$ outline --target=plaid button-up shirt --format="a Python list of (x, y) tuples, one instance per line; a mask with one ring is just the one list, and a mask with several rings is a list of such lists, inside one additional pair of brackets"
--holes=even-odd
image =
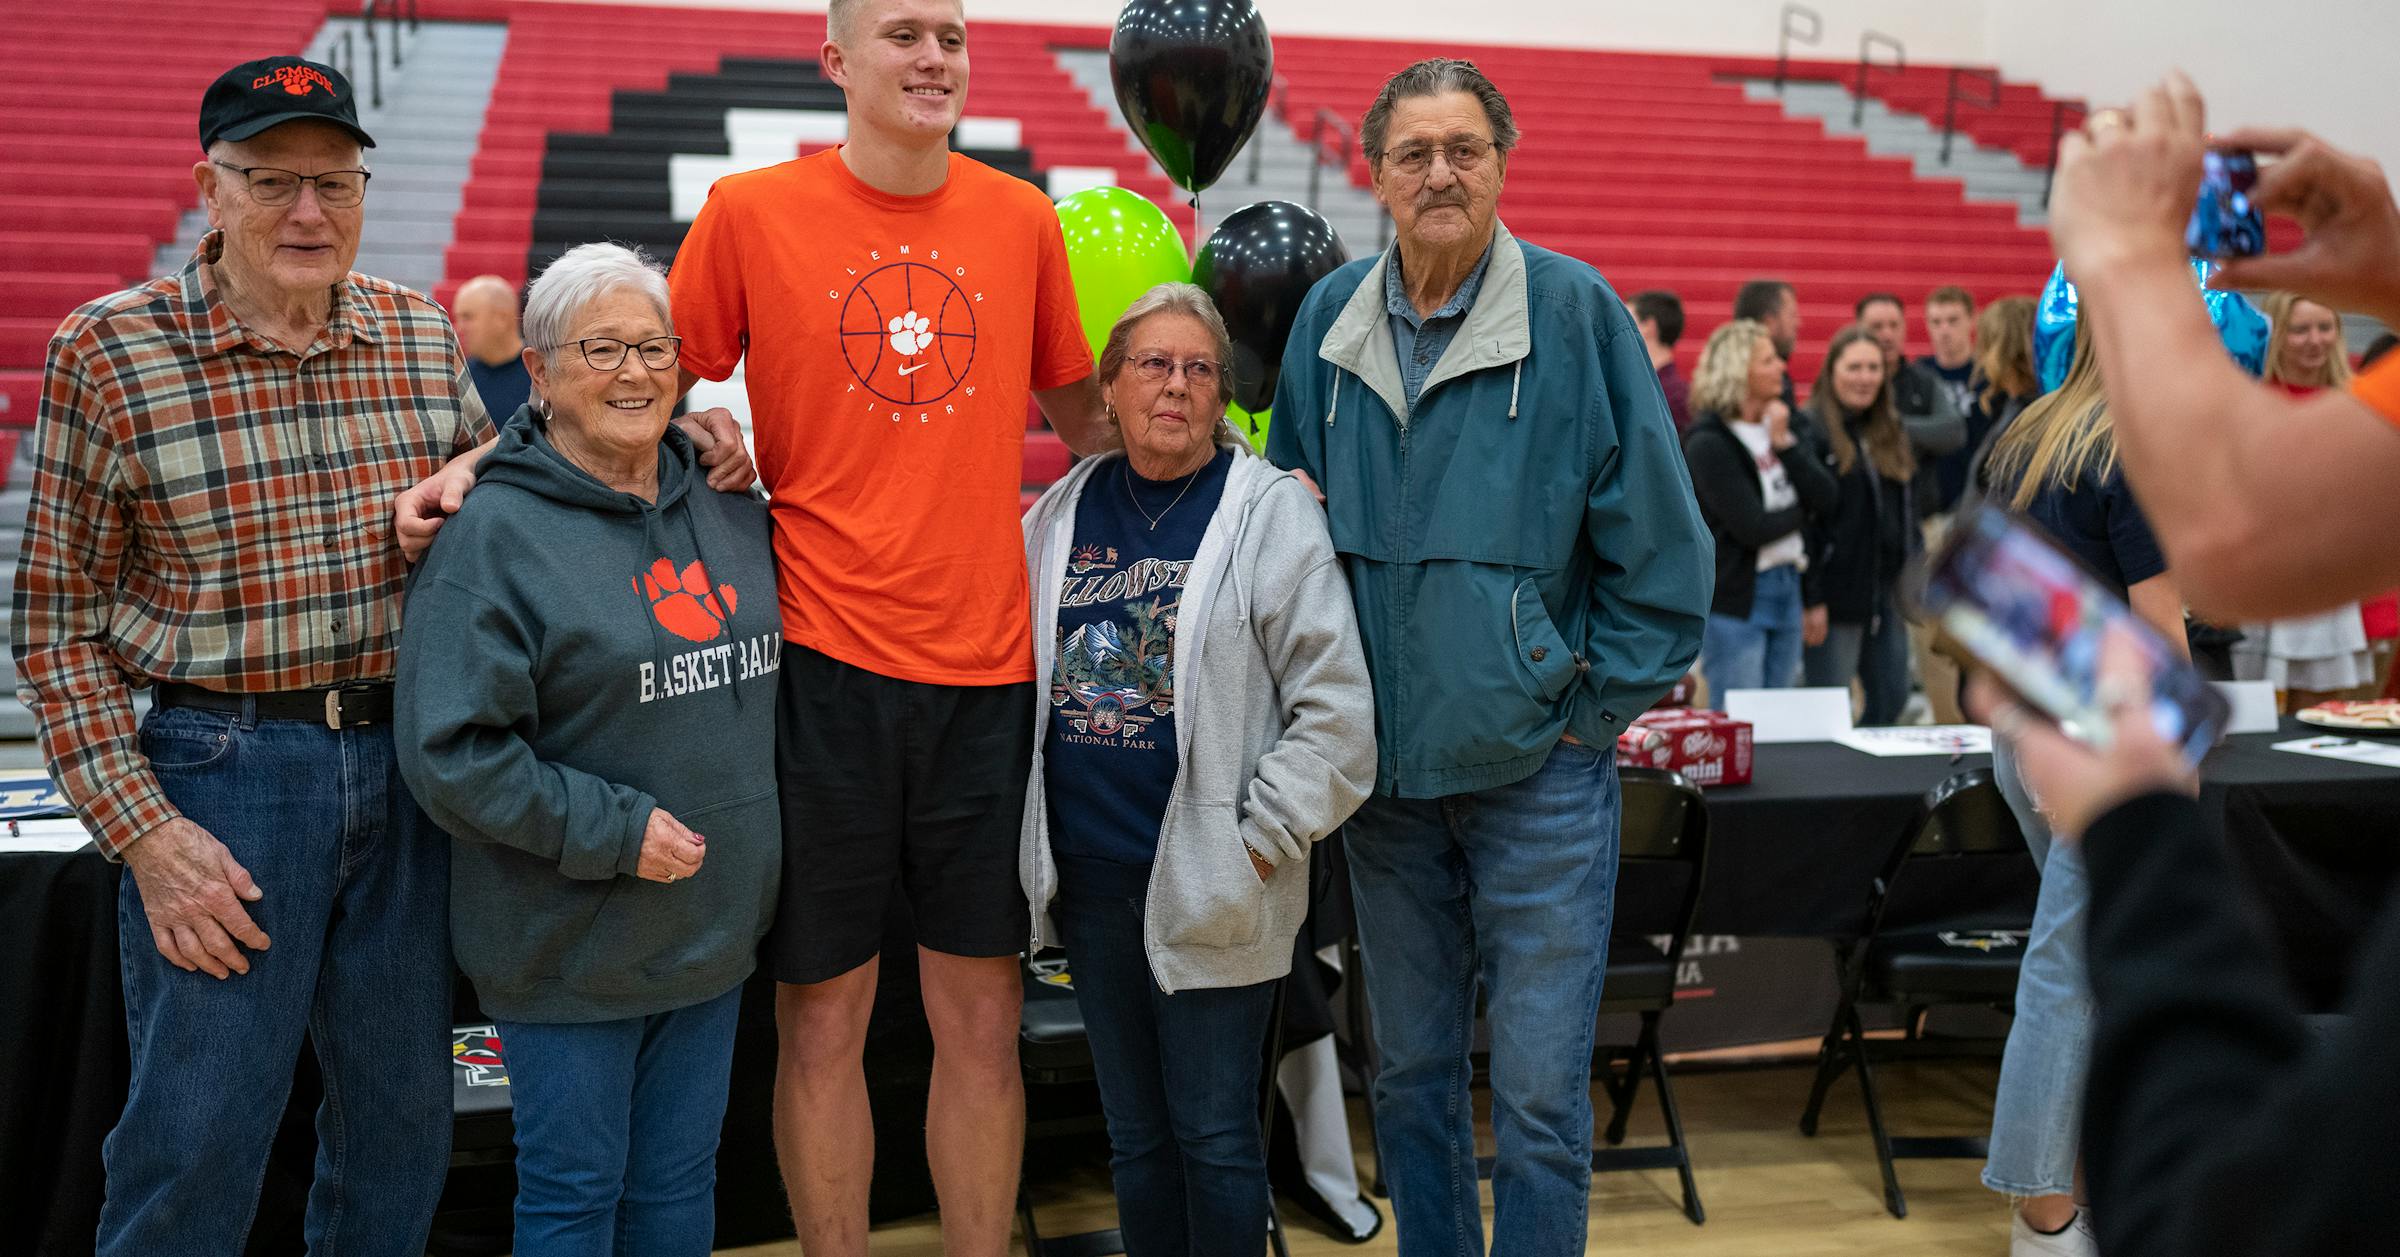
[(14, 593), (14, 643), (22, 699), (35, 716), (51, 772), (109, 857), (175, 815), (139, 747), (131, 691), (162, 679), (240, 693), (312, 688), (392, 678), (406, 566), (389, 533), (395, 496), (491, 435), (491, 424), (462, 382), (463, 356), (444, 312), (421, 294), (355, 272), (336, 288), (328, 325), (298, 354), (244, 328), (218, 297), (212, 275), (222, 238), (213, 232), (183, 271), (83, 305), (52, 336), (34, 437), (35, 471)]

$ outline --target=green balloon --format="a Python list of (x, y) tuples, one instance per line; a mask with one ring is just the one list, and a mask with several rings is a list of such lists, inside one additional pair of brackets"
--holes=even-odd
[(1263, 455), (1266, 446), (1272, 409), (1263, 409), (1256, 412), (1246, 411), (1237, 404), (1229, 402), (1227, 406), (1227, 417), (1234, 427), (1244, 435), (1256, 452)]
[(1190, 281), (1190, 261), (1183, 238), (1162, 210), (1146, 197), (1122, 187), (1087, 188), (1056, 203), (1081, 320), (1096, 361), (1112, 327), (1134, 300), (1161, 283)]

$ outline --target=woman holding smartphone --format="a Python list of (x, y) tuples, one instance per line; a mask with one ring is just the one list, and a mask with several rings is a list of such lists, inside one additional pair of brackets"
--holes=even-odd
[[(2092, 1026), (2092, 999), (2085, 960), (2085, 926), (2089, 895), (2081, 850), (2054, 841), (2053, 829), (2018, 777), (2010, 744), (1994, 739), (1994, 772), (2043, 878), (2028, 945), (2020, 968), (2014, 1018), (2004, 1055), (1983, 1183), (2020, 1201), (2012, 1223), (2012, 1257), (2094, 1253), (2093, 1235), (2080, 1188), (2078, 1140)], [(2128, 486), (2118, 462), (2105, 389), (2091, 339), (2079, 323), (2072, 364), (2061, 387), (2031, 404), (1998, 434), (1977, 476), (1988, 498), (2020, 513), (2075, 556), (2180, 653), (2187, 653), (2182, 603), (2159, 545)]]

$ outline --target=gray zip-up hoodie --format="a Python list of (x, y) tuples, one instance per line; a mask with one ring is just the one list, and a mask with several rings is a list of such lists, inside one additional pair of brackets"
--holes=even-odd
[[(1163, 991), (1250, 985), (1284, 976), (1307, 905), (1309, 846), (1346, 820), (1372, 790), (1376, 759), (1373, 700), (1351, 598), (1319, 508), (1298, 479), (1244, 453), (1234, 458), (1218, 510), (1207, 526), (1183, 590), (1173, 648), (1179, 769), (1161, 825), (1146, 901), (1144, 944), (1151, 969)], [(1112, 454), (1084, 461), (1039, 499), (1025, 519), (1039, 693), (1046, 696), (1056, 648), (1058, 604), (1081, 490)], [(1035, 703), (1036, 742), (1022, 830), (1020, 873), (1033, 918), (1035, 948), (1059, 941), (1047, 911), (1059, 884), (1049, 833), (1042, 735), (1050, 718), (1047, 700)], [(1263, 883), (1244, 849), (1276, 866)]]
[[(650, 1015), (711, 999), (744, 980), (777, 904), (782, 834), (772, 754), (781, 629), (765, 504), (705, 487), (690, 441), (670, 427), (662, 443), (656, 502), (610, 489), (560, 457), (526, 410), (510, 420), (481, 466), (478, 486), (413, 575), (399, 647), (394, 734), (401, 771), (421, 806), (452, 835), (451, 930), (456, 956), (490, 1015), (522, 1022), (588, 1022)], [(672, 885), (636, 877), (651, 810), (660, 807), (707, 840), (701, 869)]]

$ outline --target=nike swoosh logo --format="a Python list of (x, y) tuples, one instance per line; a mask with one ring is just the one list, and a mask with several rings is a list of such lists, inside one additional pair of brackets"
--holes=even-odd
[(898, 369), (899, 376), (905, 376), (932, 364), (928, 362), (904, 367)]

